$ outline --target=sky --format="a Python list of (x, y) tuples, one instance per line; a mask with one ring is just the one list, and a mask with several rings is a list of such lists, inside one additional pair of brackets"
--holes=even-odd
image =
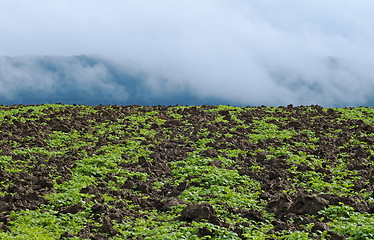
[(235, 103), (239, 105), (307, 105), (316, 104), (324, 106), (374, 106), (374, 37), (373, 16), (374, 1), (370, 0), (287, 0), (281, 1), (259, 0), (106, 0), (55, 1), (41, 0), (0, 0), (0, 101), (7, 103), (38, 103), (61, 100), (66, 102), (91, 103), (134, 103), (143, 97), (150, 105), (159, 103), (160, 97), (170, 96), (176, 100), (167, 103), (176, 104), (180, 102), (174, 95), (188, 93), (189, 98), (204, 99), (220, 99), (221, 103)]

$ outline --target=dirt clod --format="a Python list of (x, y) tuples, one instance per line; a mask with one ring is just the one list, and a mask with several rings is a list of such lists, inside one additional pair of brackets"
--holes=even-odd
[(190, 222), (194, 221), (198, 222), (203, 220), (207, 220), (215, 224), (219, 222), (215, 214), (215, 211), (211, 204), (207, 203), (202, 203), (204, 204), (191, 204), (185, 207), (180, 214), (180, 215), (177, 219), (181, 221), (185, 221)]

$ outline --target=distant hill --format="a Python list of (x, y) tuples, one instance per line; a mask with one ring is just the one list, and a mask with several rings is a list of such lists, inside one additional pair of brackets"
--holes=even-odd
[(35, 104), (52, 103), (97, 105), (101, 104), (106, 105), (110, 104), (127, 105), (137, 104), (142, 105), (215, 105), (220, 104), (241, 105), (225, 99), (197, 96), (192, 89), (186, 86), (175, 88), (167, 88), (162, 92), (153, 91), (147, 82), (145, 74), (127, 72), (110, 62), (94, 56), (81, 55), (68, 57), (56, 56), (14, 57), (2, 57), (0, 69), (0, 83), (3, 87), (0, 91), (0, 104), (6, 105), (19, 104)]
[[(325, 107), (366, 106), (374, 106), (374, 98), (370, 90), (372, 85), (367, 75), (369, 67), (363, 68), (352, 62), (334, 57), (326, 57), (325, 61), (320, 64), (322, 73), (315, 71), (311, 75), (298, 69), (278, 68), (269, 68), (267, 73), (273, 84), (272, 86), (264, 86), (263, 92), (252, 89), (247, 96), (245, 90), (237, 94), (231, 90), (227, 95), (225, 90), (216, 92), (210, 90), (211, 95), (196, 91), (199, 87), (196, 81), (180, 82), (174, 79), (168, 79), (161, 76), (150, 76), (150, 74), (123, 64), (119, 64), (101, 57), (88, 55), (80, 55), (78, 56), (34, 56), (0, 57), (0, 104), (6, 105), (21, 104), (34, 104), (55, 103), (89, 105), (107, 105), (111, 104), (124, 105), (143, 105), (147, 106), (156, 105), (211, 105), (254, 106), (263, 105), (284, 106), (289, 104), (298, 105), (308, 105), (317, 104)], [(251, 88), (251, 82), (246, 84), (232, 89)], [(261, 88), (261, 80), (257, 80), (252, 84), (257, 84), (254, 88)], [(279, 97), (279, 91), (283, 91), (284, 95)], [(267, 97), (261, 96), (266, 91)]]

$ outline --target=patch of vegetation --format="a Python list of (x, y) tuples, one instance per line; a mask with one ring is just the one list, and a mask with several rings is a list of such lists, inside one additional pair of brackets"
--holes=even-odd
[(374, 239), (373, 193), (374, 137), (374, 110), (370, 108), (324, 108), (317, 106), (258, 107), (210, 106), (84, 106), (52, 104), (37, 106), (1, 106), (0, 115), (0, 239), (189, 239), (319, 239), (342, 238), (351, 239)]

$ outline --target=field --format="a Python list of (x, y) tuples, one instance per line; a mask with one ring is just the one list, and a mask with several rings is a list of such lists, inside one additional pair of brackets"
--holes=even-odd
[(323, 108), (319, 106), (255, 107), (209, 106), (95, 106), (47, 104), (33, 106), (17, 105), (0, 107), (0, 239), (374, 239), (374, 198), (373, 194), (374, 174), (374, 108)]

